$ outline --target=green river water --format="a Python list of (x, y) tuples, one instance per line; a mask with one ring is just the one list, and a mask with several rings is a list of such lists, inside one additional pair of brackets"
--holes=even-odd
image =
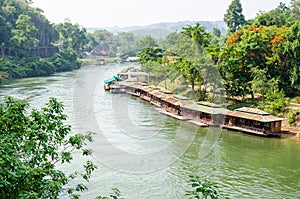
[[(93, 66), (84, 67), (77, 71), (61, 73), (48, 77), (30, 78), (6, 82), (0, 85), (0, 94), (1, 100), (8, 95), (21, 99), (27, 99), (33, 107), (38, 108), (44, 105), (50, 97), (56, 97), (65, 104), (65, 111), (69, 117), (67, 122), (71, 124), (74, 132), (81, 132), (92, 131), (96, 132), (95, 141), (89, 146), (94, 150), (93, 161), (99, 166), (88, 185), (89, 190), (82, 194), (82, 198), (93, 198), (100, 194), (108, 195), (115, 186), (119, 188), (124, 198), (131, 199), (162, 199), (185, 198), (185, 190), (190, 189), (187, 183), (190, 175), (197, 175), (217, 182), (222, 192), (228, 194), (230, 198), (300, 198), (300, 139), (285, 138), (285, 139), (257, 137), (215, 128), (201, 128), (185, 121), (180, 121), (162, 114), (152, 105), (140, 99), (124, 94), (112, 94), (103, 90), (103, 81), (129, 65), (123, 64), (117, 65)], [(78, 168), (83, 159), (75, 158), (75, 163), (64, 167), (66, 171)]]

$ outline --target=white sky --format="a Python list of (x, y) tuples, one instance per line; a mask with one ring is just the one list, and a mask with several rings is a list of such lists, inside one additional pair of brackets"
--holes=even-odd
[[(87, 28), (96, 27), (100, 28), (116, 26), (122, 27), (136, 25), (148, 25), (153, 23), (166, 22), (172, 22), (189, 20), (190, 21), (210, 21), (223, 20), (223, 17), (232, 0), (150, 0), (34, 0), (32, 6), (37, 7), (43, 10), (46, 17), (53, 23), (62, 23), (66, 18), (70, 19), (72, 23), (76, 23)], [(282, 2), (289, 6), (290, 0), (241, 0), (244, 15), (247, 20), (255, 17), (259, 11), (268, 11), (275, 8)]]

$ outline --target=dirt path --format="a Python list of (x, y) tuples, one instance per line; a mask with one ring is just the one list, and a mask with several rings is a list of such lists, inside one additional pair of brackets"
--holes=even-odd
[(289, 121), (285, 120), (283, 121), (282, 122), (282, 130), (283, 132), (282, 137), (296, 137), (300, 138), (300, 121), (299, 119), (296, 123), (296, 126), (294, 127), (289, 126), (288, 122)]

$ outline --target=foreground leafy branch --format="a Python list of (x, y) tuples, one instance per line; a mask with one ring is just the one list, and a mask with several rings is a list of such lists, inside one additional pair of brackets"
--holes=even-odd
[(119, 190), (120, 189), (114, 188), (113, 189), (113, 193), (110, 193), (109, 197), (105, 196), (99, 196), (94, 199), (123, 199), (125, 198), (121, 198), (121, 194)]
[(216, 183), (211, 181), (207, 179), (202, 180), (200, 177), (196, 176), (190, 176), (190, 178), (189, 183), (194, 190), (188, 191), (186, 191), (186, 195), (189, 196), (189, 199), (205, 199), (209, 198), (214, 199), (229, 199), (229, 198), (220, 193), (216, 184)]
[(51, 98), (44, 108), (40, 110), (33, 109), (28, 115), (27, 111), (29, 104), (25, 101), (18, 101), (11, 97), (7, 97), (2, 105), (0, 103), (0, 133), (1, 137), (0, 142), (0, 198), (58, 198), (63, 193), (67, 193), (70, 198), (78, 198), (80, 193), (88, 188), (83, 184), (75, 184), (74, 187), (69, 187), (70, 181), (76, 178), (81, 178), (80, 182), (89, 181), (92, 172), (98, 167), (89, 159), (83, 167), (83, 172), (75, 171), (68, 176), (61, 170), (57, 166), (57, 164), (70, 164), (73, 158), (73, 150), (81, 151), (83, 156), (90, 156), (92, 151), (86, 146), (87, 142), (91, 142), (93, 133), (89, 132), (84, 135), (79, 134), (71, 135), (71, 126), (63, 124), (68, 117), (63, 113), (64, 108), (62, 103), (58, 102), (55, 98)]

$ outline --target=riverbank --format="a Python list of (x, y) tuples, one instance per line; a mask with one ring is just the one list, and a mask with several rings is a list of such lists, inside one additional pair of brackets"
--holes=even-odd
[(111, 82), (104, 87), (114, 93), (125, 93), (139, 97), (160, 108), (172, 116), (178, 119), (187, 120), (199, 126), (218, 126), (222, 128), (254, 135), (265, 137), (281, 137), (283, 131), (281, 129), (281, 122), (286, 119), (277, 117), (258, 109), (243, 107), (232, 111), (213, 103), (201, 101), (197, 102), (192, 101), (185, 97), (173, 94), (173, 93), (159, 87), (150, 86), (145, 83), (128, 80), (122, 81), (115, 80), (115, 82)]
[(283, 132), (283, 137), (291, 137), (300, 139), (300, 121), (297, 122), (295, 126), (290, 126), (288, 123), (288, 121), (283, 121), (282, 125), (282, 129), (284, 133)]
[[(257, 107), (261, 99), (261, 95), (254, 95), (253, 99), (251, 95), (247, 95), (243, 97), (236, 97), (226, 98), (226, 103), (222, 104), (228, 108), (228, 109), (233, 110), (244, 107)], [(171, 91), (188, 97), (194, 100), (195, 96), (192, 94), (194, 93), (190, 87), (182, 84), (182, 82), (178, 82), (178, 80), (176, 80), (172, 82), (168, 79), (157, 84), (162, 88), (167, 88)], [(282, 121), (282, 137), (292, 137), (299, 138), (300, 136), (300, 115), (298, 115), (295, 119), (295, 125), (290, 125), (288, 121), (288, 119)], [(288, 118), (288, 114), (289, 110), (300, 111), (300, 97), (293, 97), (295, 98), (291, 98), (291, 102), (289, 107), (287, 107), (285, 112), (279, 114), (284, 118)]]
[(49, 76), (55, 73), (60, 72), (72, 71), (81, 67), (82, 61), (76, 56), (69, 51), (65, 51), (56, 53), (52, 56), (48, 58), (43, 58), (35, 56), (33, 57), (24, 57), (22, 58), (10, 56), (5, 57), (0, 59), (0, 79), (8, 79), (10, 80), (15, 79), (35, 77), (42, 77)]

